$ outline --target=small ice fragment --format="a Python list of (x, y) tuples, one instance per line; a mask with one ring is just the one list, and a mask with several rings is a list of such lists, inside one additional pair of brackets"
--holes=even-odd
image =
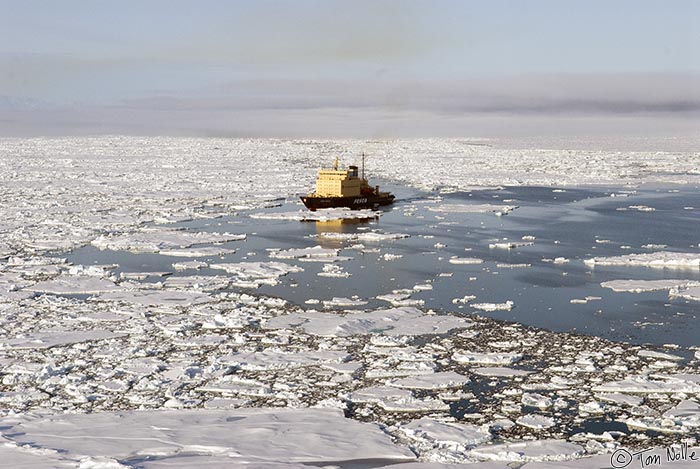
[(471, 307), (479, 310), (492, 312), (493, 311), (510, 311), (514, 306), (514, 301), (509, 300), (504, 303), (473, 303), (470, 305)]
[(482, 259), (474, 258), (467, 258), (453, 257), (448, 260), (449, 263), (454, 264), (461, 265), (480, 264), (484, 262)]

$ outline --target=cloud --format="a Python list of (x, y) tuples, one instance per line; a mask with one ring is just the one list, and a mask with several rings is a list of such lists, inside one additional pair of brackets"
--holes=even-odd
[(272, 80), (238, 81), (224, 85), (191, 92), (188, 96), (159, 96), (124, 101), (121, 105), (133, 109), (188, 110), (303, 110), (335, 108), (428, 112), (440, 114), (491, 113), (536, 114), (598, 114), (695, 113), (700, 111), (700, 89), (697, 85), (700, 75), (628, 75), (597, 76), (572, 75), (516, 77), (491, 80), (437, 81), (345, 80)]
[(13, 135), (123, 133), (127, 134), (208, 135), (276, 137), (344, 137), (546, 135), (607, 133), (615, 131), (626, 134), (662, 133), (666, 135), (695, 133), (700, 119), (700, 93), (697, 74), (674, 75), (620, 74), (616, 75), (549, 75), (480, 80), (442, 81), (342, 80), (239, 80), (220, 85), (166, 95), (119, 101), (109, 105), (44, 106), (39, 102), (0, 98), (0, 134)]

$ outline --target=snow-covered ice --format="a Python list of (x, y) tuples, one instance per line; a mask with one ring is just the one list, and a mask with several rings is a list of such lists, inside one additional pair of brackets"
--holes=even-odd
[(505, 301), (507, 302), (501, 303), (470, 303), (470, 306), (475, 309), (486, 311), (507, 311), (511, 310), (514, 306), (514, 302), (510, 300)]
[(230, 465), (257, 466), (275, 463), (303, 462), (318, 463), (346, 463), (366, 459), (394, 462), (408, 461), (416, 459), (412, 452), (395, 444), (375, 425), (345, 419), (340, 411), (329, 409), (256, 409), (211, 410), (143, 411), (85, 414), (81, 415), (33, 416), (6, 418), (2, 422), (7, 428), (6, 438), (17, 445), (31, 444), (34, 448), (47, 450), (50, 458), (76, 464), (86, 457), (107, 457), (119, 461), (135, 463), (181, 457), (186, 465), (189, 455), (216, 456)]
[(518, 362), (522, 357), (522, 355), (518, 353), (500, 353), (488, 352), (484, 353), (480, 352), (474, 352), (460, 351), (454, 353), (452, 357), (457, 363), (472, 364), (506, 365)]
[[(621, 446), (669, 443), (674, 434), (697, 439), (700, 390), (696, 355), (669, 347), (654, 349), (575, 334), (558, 333), (422, 307), (429, 296), (444, 294), (439, 281), (477, 280), (463, 274), (464, 270), (534, 266), (522, 274), (539, 270), (538, 260), (524, 256), (539, 247), (503, 252), (456, 237), (431, 240), (431, 231), (409, 239), (403, 228), (380, 227), (382, 211), (282, 211), (310, 188), (321, 154), (337, 147), (393, 157), (369, 159), (371, 174), (422, 189), (441, 191), (441, 197), (406, 201), (389, 208), (414, 223), (423, 217), (448, 234), (466, 215), (485, 222), (474, 231), (505, 221), (492, 217), (512, 212), (521, 201), (476, 194), (481, 189), (518, 185), (639, 184), (647, 182), (699, 183), (696, 153), (534, 150), (475, 146), (461, 140), (319, 141), (111, 137), (2, 139), (0, 229), (0, 415), (4, 441), (0, 451), (4, 463), (14, 467), (191, 467), (208, 466), (287, 467), (380, 465), (419, 460), (405, 467), (451, 467), (452, 463), (476, 463), (504, 468), (512, 461), (525, 467), (602, 467), (609, 454), (577, 459)], [(443, 276), (422, 273), (407, 284), (389, 283), (371, 295), (344, 289), (292, 299), (241, 293), (241, 288), (265, 288), (289, 280), (289, 289), (304, 288), (303, 259), (347, 261), (323, 266), (305, 265), (307, 276), (361, 279), (363, 256), (388, 270), (428, 266), (414, 263), (411, 246), (422, 241), (447, 271)], [(668, 251), (588, 259), (588, 265), (687, 267), (683, 280), (613, 281), (602, 285), (626, 290), (663, 288), (677, 298), (700, 299), (694, 280), (699, 262), (695, 243)], [(254, 223), (291, 226), (296, 220), (313, 221), (298, 242), (259, 244)], [(667, 250), (664, 238), (634, 242), (604, 234), (589, 257), (628, 245), (650, 250)], [(617, 425), (630, 425), (628, 432), (570, 434), (601, 416)], [(624, 217), (658, 206), (641, 217), (662, 216), (661, 204), (632, 201), (636, 193), (615, 191), (626, 196)], [(476, 282), (450, 291), (457, 305), (488, 298)], [(494, 247), (521, 247), (536, 240), (522, 231), (495, 236)], [(556, 252), (547, 266), (579, 268), (581, 257)], [(345, 218), (373, 220), (352, 233), (334, 232)], [(97, 265), (73, 265), (65, 259), (76, 251), (100, 258)], [(288, 261), (247, 262), (257, 251)], [(338, 249), (350, 243), (356, 259), (340, 258)], [(377, 309), (374, 296), (396, 307)], [(234, 234), (219, 232), (230, 217)], [(251, 253), (236, 257), (244, 242)], [(584, 291), (566, 297), (593, 298)], [(323, 246), (308, 249), (309, 237)], [(459, 257), (472, 248), (476, 257)], [(474, 203), (458, 202), (474, 195)]]
[(466, 257), (453, 257), (448, 260), (449, 264), (466, 265), (477, 264), (481, 264), (484, 262), (482, 259)]
[(311, 334), (326, 336), (346, 336), (362, 334), (384, 334), (394, 336), (436, 334), (444, 333), (456, 328), (468, 328), (471, 324), (470, 320), (447, 315), (427, 315), (414, 307), (401, 307), (390, 309), (341, 315), (315, 312), (293, 313), (270, 319), (264, 324), (264, 328), (273, 329), (299, 327)]
[(612, 266), (642, 266), (658, 268), (700, 268), (700, 253), (686, 253), (662, 251), (651, 253), (631, 254), (619, 256), (607, 257), (596, 257), (584, 260), (584, 263), (591, 265)]
[(415, 389), (437, 389), (461, 387), (469, 382), (469, 378), (454, 372), (441, 372), (403, 378), (391, 381), (389, 384), (398, 388)]
[(658, 290), (668, 290), (688, 287), (691, 286), (700, 286), (700, 282), (692, 280), (665, 279), (661, 280), (613, 280), (600, 283), (602, 287), (611, 289), (616, 292), (644, 292)]
[(518, 208), (517, 206), (507, 205), (485, 204), (446, 204), (441, 204), (427, 206), (428, 210), (443, 213), (494, 213), (497, 215), (504, 215)]
[(304, 271), (300, 267), (281, 262), (272, 261), (274, 262), (250, 262), (228, 263), (221, 263), (211, 264), (209, 268), (223, 270), (234, 277), (233, 282), (240, 286), (252, 288), (259, 288), (262, 284), (273, 285), (277, 283), (279, 278), (290, 273), (294, 273)]

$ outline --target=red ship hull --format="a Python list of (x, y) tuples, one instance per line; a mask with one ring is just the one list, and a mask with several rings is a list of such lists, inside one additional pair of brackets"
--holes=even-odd
[(330, 197), (302, 196), (301, 199), (304, 204), (309, 210), (314, 211), (318, 209), (335, 208), (345, 207), (353, 210), (366, 209), (371, 209), (386, 205), (392, 204), (395, 198), (394, 194), (386, 193), (381, 193), (378, 195), (366, 195), (343, 197)]

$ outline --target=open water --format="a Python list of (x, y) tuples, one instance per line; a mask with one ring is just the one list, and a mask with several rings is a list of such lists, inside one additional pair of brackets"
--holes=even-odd
[[(248, 234), (247, 240), (228, 243), (237, 253), (221, 258), (199, 259), (214, 262), (269, 261), (268, 248), (300, 248), (318, 245), (342, 249), (339, 255), (353, 258), (339, 264), (352, 276), (348, 278), (319, 277), (324, 263), (283, 260), (304, 267), (304, 272), (283, 277), (279, 285), (262, 287), (254, 292), (280, 297), (306, 307), (323, 307), (304, 305), (308, 299), (326, 300), (356, 296), (369, 303), (361, 308), (389, 307), (375, 296), (429, 282), (434, 289), (413, 293), (411, 298), (423, 300), (425, 308), (468, 315), (474, 313), (557, 331), (572, 331), (632, 343), (697, 345), (700, 334), (700, 302), (669, 298), (667, 290), (642, 293), (619, 293), (600, 287), (601, 282), (618, 279), (679, 279), (700, 280), (699, 269), (657, 269), (645, 267), (586, 266), (582, 261), (595, 256), (612, 256), (661, 250), (641, 247), (650, 244), (667, 245), (663, 250), (696, 253), (700, 251), (700, 188), (691, 186), (643, 187), (634, 190), (602, 187), (589, 188), (513, 187), (438, 195), (387, 184), (382, 185), (397, 194), (397, 203), (383, 210), (381, 218), (364, 222), (306, 222), (249, 218), (249, 213), (265, 211), (294, 211), (303, 208), (297, 198), (285, 200), (279, 207), (252, 211), (212, 220), (196, 220), (174, 225), (186, 229)], [(83, 264), (118, 263), (120, 272), (172, 271), (171, 263), (187, 260), (157, 255), (102, 251), (87, 246), (67, 256), (70, 261)], [(365, 244), (367, 248), (377, 247), (379, 252), (364, 252), (348, 247), (357, 242), (324, 240), (315, 236), (325, 231), (351, 233), (369, 231), (410, 234), (409, 238)], [(428, 210), (428, 206), (473, 203), (506, 204), (520, 207), (500, 218), (492, 213), (441, 213)], [(454, 304), (452, 299), (475, 295), (474, 302), (502, 303), (510, 299), (515, 305), (511, 311), (478, 312), (468, 305)], [(522, 236), (535, 236), (534, 245), (507, 249), (489, 248), (489, 244), (505, 241), (522, 241)], [(473, 265), (455, 265), (448, 262), (452, 256), (481, 258), (485, 263)], [(172, 275), (223, 275), (223, 270), (178, 271)], [(654, 211), (629, 210), (630, 206), (651, 206)], [(571, 299), (580, 299), (598, 297), (583, 304), (571, 303)], [(387, 253), (403, 256), (390, 261), (382, 257)], [(506, 267), (502, 264), (529, 264), (529, 267)], [(569, 262), (553, 263), (554, 258), (564, 258)]]

